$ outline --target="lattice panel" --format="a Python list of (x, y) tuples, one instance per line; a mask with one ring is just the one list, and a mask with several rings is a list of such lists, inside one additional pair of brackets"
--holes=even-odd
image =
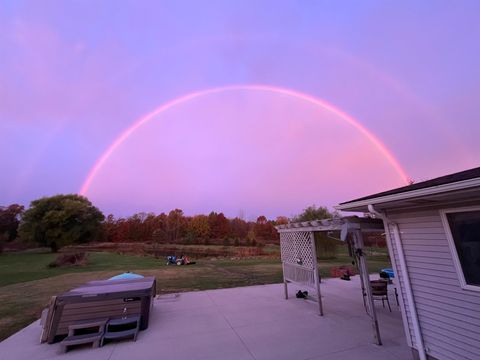
[(314, 269), (316, 265), (316, 260), (314, 257), (312, 240), (310, 236), (310, 232), (286, 232), (280, 233), (281, 253), (282, 263), (293, 264), (308, 269)]
[(315, 288), (315, 277), (314, 270), (301, 268), (295, 265), (284, 263), (283, 269), (284, 279), (289, 281), (294, 282), (307, 286), (311, 288)]

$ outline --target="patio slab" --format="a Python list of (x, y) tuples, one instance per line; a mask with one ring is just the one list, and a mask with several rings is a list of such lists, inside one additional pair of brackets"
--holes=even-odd
[(283, 284), (277, 284), (162, 295), (155, 300), (148, 330), (140, 332), (136, 342), (130, 341), (110, 343), (99, 349), (76, 349), (61, 355), (59, 344), (39, 344), (40, 327), (37, 321), (0, 343), (0, 360), (55, 359), (94, 359), (103, 360), (158, 359), (166, 356), (181, 360), (203, 359), (262, 360), (274, 359), (317, 360), (362, 359), (374, 360), (379, 359), (386, 360), (413, 359), (410, 350), (406, 344), (400, 312), (392, 294), (391, 298), (392, 313), (382, 307), (381, 301), (376, 304), (383, 346), (374, 345), (371, 325), (363, 307), (358, 275), (348, 282), (337, 279), (325, 279), (322, 284), (325, 317), (317, 315), (318, 305), (311, 301), (295, 298), (294, 294), (301, 287), (289, 285), (289, 300), (283, 299)]

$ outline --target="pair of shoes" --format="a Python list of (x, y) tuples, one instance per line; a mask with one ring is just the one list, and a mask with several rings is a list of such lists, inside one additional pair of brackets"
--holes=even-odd
[(303, 291), (303, 292), (299, 290), (296, 294), (296, 297), (299, 298), (306, 298), (308, 297), (308, 293), (307, 291)]

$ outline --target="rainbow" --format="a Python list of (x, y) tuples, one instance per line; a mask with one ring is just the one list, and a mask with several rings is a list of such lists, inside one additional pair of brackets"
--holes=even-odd
[(245, 91), (259, 91), (272, 93), (282, 95), (290, 96), (318, 106), (336, 115), (347, 123), (352, 126), (368, 139), (387, 160), (405, 183), (408, 184), (409, 178), (406, 172), (392, 153), (373, 133), (366, 128), (357, 120), (351, 116), (325, 101), (304, 93), (285, 88), (266, 85), (250, 84), (244, 85), (232, 85), (212, 88), (191, 93), (172, 100), (164, 104), (137, 120), (121, 134), (115, 140), (102, 154), (91, 169), (82, 185), (79, 194), (86, 195), (96, 175), (118, 147), (138, 129), (145, 124), (152, 120), (158, 115), (176, 106), (179, 106), (191, 100), (210, 95), (225, 92), (242, 90)]

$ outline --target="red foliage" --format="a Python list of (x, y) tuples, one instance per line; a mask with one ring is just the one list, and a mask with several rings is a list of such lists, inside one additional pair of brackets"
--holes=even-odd
[(229, 234), (229, 222), (222, 212), (218, 214), (215, 212), (211, 212), (208, 217), (210, 228), (210, 237), (213, 239), (222, 239), (226, 238)]
[(230, 220), (222, 213), (211, 212), (208, 216), (204, 215), (197, 215), (193, 217), (185, 217), (181, 209), (174, 209), (167, 214), (163, 213), (157, 215), (149, 213), (139, 213), (127, 218), (121, 218), (115, 219), (113, 215), (108, 215), (103, 224), (103, 241), (117, 243), (150, 242), (161, 244), (172, 243), (176, 244), (189, 243), (229, 244), (234, 245), (235, 241), (240, 244), (252, 245), (253, 244), (278, 243), (278, 234), (274, 227), (274, 222), (270, 221), (264, 216), (260, 216), (255, 223), (246, 221), (237, 217)]

